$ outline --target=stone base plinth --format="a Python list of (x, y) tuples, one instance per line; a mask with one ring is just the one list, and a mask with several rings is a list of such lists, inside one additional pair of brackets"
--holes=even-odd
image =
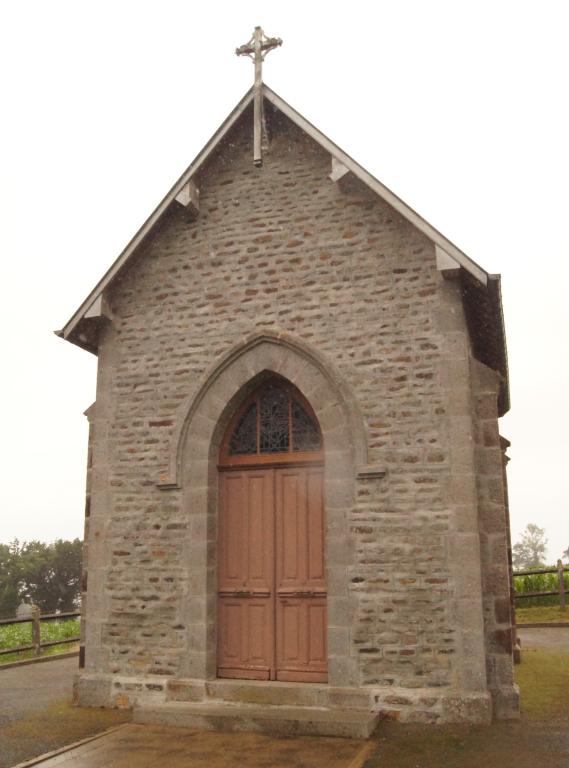
[(519, 716), (519, 693), (517, 687), (491, 692), (465, 692), (387, 687), (340, 687), (321, 684), (219, 679), (205, 680), (160, 677), (156, 676), (137, 677), (117, 676), (83, 672), (77, 675), (74, 684), (74, 701), (78, 706), (138, 709), (158, 713), (161, 708), (172, 704), (225, 705), (232, 707), (288, 707), (360, 713), (367, 712), (382, 718), (398, 719), (402, 722), (437, 723), (489, 723), (493, 719), (513, 719)]

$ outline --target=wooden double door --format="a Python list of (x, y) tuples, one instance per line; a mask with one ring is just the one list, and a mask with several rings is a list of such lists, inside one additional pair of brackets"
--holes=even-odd
[(325, 538), (322, 466), (299, 466), (238, 468), (220, 471), (220, 487), (218, 557), (218, 677), (292, 681), (327, 681)]

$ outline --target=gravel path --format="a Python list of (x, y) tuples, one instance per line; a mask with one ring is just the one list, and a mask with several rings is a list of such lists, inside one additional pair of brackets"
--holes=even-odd
[(518, 629), (517, 632), (521, 642), (521, 646), (522, 650), (539, 648), (569, 652), (569, 628), (529, 628), (527, 629)]

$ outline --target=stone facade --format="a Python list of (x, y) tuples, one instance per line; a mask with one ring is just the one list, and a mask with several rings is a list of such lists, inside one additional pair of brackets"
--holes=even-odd
[(246, 112), (199, 173), (200, 213), (193, 221), (181, 207), (171, 206), (128, 264), (104, 293), (110, 317), (100, 332), (97, 398), (89, 412), (90, 438), (85, 537), (84, 664), (76, 688), (79, 704), (130, 707), (148, 702), (199, 700), (216, 687), (216, 592), (217, 454), (226, 424), (247, 393), (271, 371), (286, 377), (305, 395), (318, 417), (324, 438), (327, 529), (329, 686), (313, 686), (318, 702), (353, 702), (390, 716), (426, 722), (479, 721), (517, 715), (517, 692), (513, 682), (507, 511), (498, 428), (498, 374), (474, 358), (459, 278), (446, 280), (436, 267), (435, 244), (350, 173), (337, 183), (329, 180), (330, 155), (284, 116), (269, 113), (270, 139), (261, 169), (252, 165), (250, 112)]

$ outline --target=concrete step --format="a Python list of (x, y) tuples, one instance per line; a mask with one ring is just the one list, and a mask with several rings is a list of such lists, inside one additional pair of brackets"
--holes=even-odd
[(372, 704), (369, 690), (353, 687), (334, 687), (327, 684), (272, 681), (261, 681), (237, 679), (219, 679), (204, 681), (188, 680), (168, 680), (166, 695), (166, 702), (199, 702), (207, 700), (214, 700), (230, 703), (240, 703), (262, 705), (284, 705), (306, 707), (325, 707), (344, 709), (370, 709)]
[(307, 735), (330, 736), (365, 739), (371, 735), (378, 723), (379, 716), (367, 710), (345, 709), (330, 709), (322, 707), (311, 707), (238, 704), (211, 702), (173, 702), (160, 705), (144, 706), (133, 709), (133, 722), (140, 723), (160, 724), (205, 730), (238, 731), (254, 731), (282, 735)]
[(277, 682), (271, 681), (250, 681), (223, 679), (219, 679), (206, 682), (207, 698), (225, 702), (261, 705), (284, 705), (300, 707), (326, 707), (328, 703), (329, 689), (326, 684)]

